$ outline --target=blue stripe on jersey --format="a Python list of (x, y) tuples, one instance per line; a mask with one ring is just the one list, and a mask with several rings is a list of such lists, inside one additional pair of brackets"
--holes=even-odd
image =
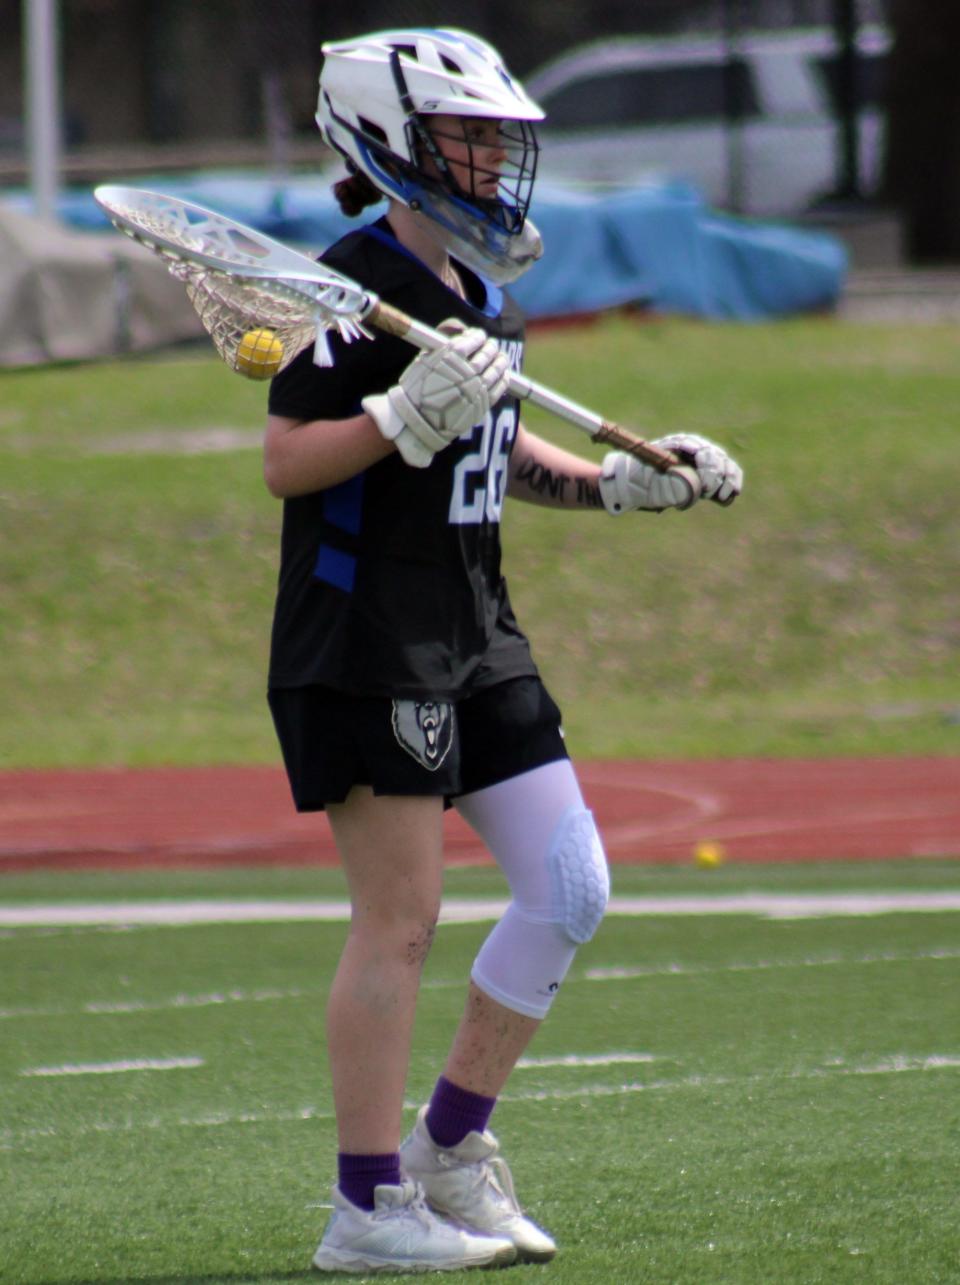
[[(478, 277), (485, 290), (485, 302), (482, 310), (483, 316), (498, 317), (502, 311), (503, 301), (503, 292), (497, 285), (483, 277), (472, 268), (473, 275)], [(422, 260), (393, 236), (374, 224), (368, 224), (362, 230), (392, 249), (404, 255), (422, 267), (426, 267)]]
[(361, 230), (366, 234), (375, 238), (393, 250), (402, 254), (422, 267), (426, 266), (420, 258), (407, 248), (396, 238), (375, 224), (368, 224)]
[[(364, 472), (322, 492), (322, 513), (325, 521), (348, 534), (355, 535), (360, 533), (364, 482)], [(338, 550), (327, 544), (320, 544), (314, 570), (314, 577), (348, 592), (352, 592), (356, 575), (357, 559), (355, 555)]]
[(349, 593), (353, 591), (356, 573), (357, 561), (355, 556), (322, 544), (319, 548), (314, 571), (315, 578)]
[(324, 520), (341, 530), (355, 536), (360, 533), (364, 479), (362, 472), (322, 492), (322, 511)]
[(501, 315), (503, 304), (503, 293), (499, 286), (482, 276), (474, 270), (474, 274), (478, 276), (484, 286), (486, 298), (483, 313), (488, 316), (495, 317)]

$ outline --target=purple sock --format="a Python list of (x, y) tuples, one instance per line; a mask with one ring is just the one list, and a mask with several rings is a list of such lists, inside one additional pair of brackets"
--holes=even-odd
[(483, 1133), (496, 1103), (496, 1098), (484, 1096), (462, 1088), (441, 1076), (436, 1085), (426, 1114), (425, 1123), (431, 1138), (441, 1148), (449, 1149), (460, 1143), (472, 1131)]
[(342, 1153), (338, 1153), (338, 1186), (343, 1196), (359, 1207), (370, 1211), (374, 1209), (374, 1187), (384, 1184), (399, 1185), (401, 1181), (399, 1153), (392, 1153), (371, 1155)]

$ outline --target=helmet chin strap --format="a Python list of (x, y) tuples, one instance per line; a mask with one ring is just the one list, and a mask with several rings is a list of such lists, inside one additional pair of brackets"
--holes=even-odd
[(436, 235), (450, 254), (481, 277), (499, 286), (507, 285), (519, 278), (543, 255), (542, 239), (533, 221), (527, 218), (520, 233), (513, 235), (499, 254), (495, 255), (488, 253), (470, 239), (459, 235), (441, 224), (436, 224)]
[[(478, 256), (475, 271), (497, 285), (507, 285), (519, 278), (541, 258), (543, 253), (542, 237), (530, 217), (525, 220), (522, 230), (511, 238), (506, 254), (498, 260), (489, 260)], [(473, 266), (470, 256), (472, 252), (465, 242), (452, 252), (469, 266)]]

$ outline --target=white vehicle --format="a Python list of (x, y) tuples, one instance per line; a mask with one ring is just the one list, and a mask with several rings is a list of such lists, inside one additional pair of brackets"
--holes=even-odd
[[(835, 35), (829, 28), (743, 33), (729, 47), (722, 37), (619, 38), (578, 47), (525, 78), (526, 89), (548, 114), (538, 131), (543, 145), (539, 172), (543, 179), (587, 185), (630, 185), (652, 179), (677, 178), (693, 183), (712, 206), (765, 216), (795, 215), (836, 189), (842, 144), (839, 119), (839, 50)], [(881, 176), (884, 123), (881, 106), (884, 65), (892, 41), (886, 29), (866, 25), (858, 32), (856, 48), (857, 129), (860, 195), (876, 193)]]

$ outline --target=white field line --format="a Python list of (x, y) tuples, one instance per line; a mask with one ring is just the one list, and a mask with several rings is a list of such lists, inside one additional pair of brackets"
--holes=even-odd
[[(186, 901), (171, 900), (118, 903), (80, 903), (0, 906), (0, 927), (185, 926), (202, 924), (343, 921), (350, 916), (346, 900)], [(960, 912), (960, 891), (945, 890), (921, 892), (908, 891), (798, 894), (759, 893), (611, 898), (608, 914), (634, 916), (746, 915), (778, 919), (865, 916), (895, 913)], [(498, 919), (507, 907), (506, 899), (452, 899), (443, 903), (441, 923), (472, 923)]]
[(126, 1073), (146, 1071), (161, 1071), (198, 1068), (204, 1065), (204, 1061), (201, 1057), (191, 1056), (158, 1059), (144, 1058), (95, 1063), (69, 1063), (52, 1066), (42, 1066), (23, 1069), (19, 1074), (23, 1077), (56, 1077)]
[(611, 966), (586, 969), (582, 977), (569, 978), (566, 984), (577, 981), (598, 982), (629, 980), (649, 977), (698, 976), (728, 973), (742, 973), (827, 967), (866, 966), (880, 964), (894, 964), (908, 962), (960, 960), (960, 949), (951, 947), (902, 952), (873, 952), (852, 956), (835, 954), (797, 959), (743, 961), (714, 965), (673, 963), (648, 966)]
[[(502, 1094), (499, 1102), (524, 1103), (571, 1100), (583, 1101), (646, 1093), (710, 1090), (729, 1088), (737, 1089), (765, 1083), (809, 1081), (827, 1081), (837, 1078), (960, 1070), (960, 1054), (932, 1054), (924, 1056), (894, 1054), (877, 1061), (849, 1066), (835, 1060), (822, 1066), (785, 1072), (732, 1076), (695, 1075), (645, 1082), (582, 1085), (560, 1089), (533, 1090)], [(44, 1126), (21, 1129), (0, 1128), (0, 1150), (9, 1151), (39, 1139), (139, 1132), (153, 1130), (235, 1127), (245, 1125), (298, 1123), (334, 1119), (333, 1111), (310, 1105), (298, 1108), (172, 1117), (149, 1116), (96, 1121), (66, 1129)], [(407, 1102), (404, 1109), (409, 1113), (418, 1110), (421, 1103)]]
[(522, 1058), (517, 1062), (515, 1070), (529, 1069), (574, 1068), (629, 1064), (646, 1064), (657, 1060), (653, 1054), (620, 1052), (616, 1053), (585, 1055), (568, 1054), (563, 1056)]
[(87, 1013), (108, 1015), (145, 1012), (154, 1008), (171, 1009), (219, 1006), (235, 1003), (260, 1003), (302, 998), (308, 993), (300, 988), (260, 989), (245, 991), (235, 989), (225, 992), (211, 992), (194, 995), (179, 994), (159, 1003), (134, 1000), (106, 1001), (91, 1001), (83, 1007)]
[[(674, 961), (653, 965), (595, 967), (567, 977), (565, 986), (656, 978), (688, 977), (829, 967), (856, 967), (900, 963), (954, 961), (960, 959), (960, 947), (931, 947), (914, 951), (871, 952), (852, 955), (835, 954), (775, 960), (755, 960), (713, 964), (691, 964)], [(180, 994), (151, 1000), (130, 997), (119, 1000), (89, 1000), (75, 1006), (0, 1008), (0, 1021), (62, 1018), (80, 1016), (119, 1016), (244, 1004), (320, 999), (326, 995), (326, 987), (311, 988), (265, 989), (246, 990), (232, 987), (229, 991)], [(420, 990), (465, 989), (466, 978), (425, 978)]]
[(960, 1055), (934, 1054), (922, 1057), (895, 1055), (870, 1064), (850, 1066), (834, 1063), (826, 1066), (783, 1073), (756, 1074), (745, 1076), (706, 1076), (694, 1075), (672, 1080), (574, 1087), (554, 1090), (549, 1089), (500, 1095), (497, 1102), (557, 1101), (620, 1096), (649, 1092), (707, 1088), (741, 1087), (763, 1083), (819, 1080), (843, 1077), (873, 1076), (946, 1070), (960, 1070)]
[(157, 901), (102, 903), (72, 903), (37, 905), (0, 906), (0, 927), (17, 927), (183, 926), (230, 923), (244, 923), (344, 921), (349, 915), (348, 903), (342, 900), (265, 901), (243, 900), (161, 900)]
[(82, 1002), (77, 1007), (17, 1008), (0, 1009), (0, 1020), (39, 1018), (43, 1019), (81, 1015), (94, 1016), (112, 1016), (215, 1007), (233, 1004), (251, 1004), (296, 1000), (326, 993), (320, 987), (313, 991), (301, 988), (244, 990), (233, 988), (225, 992), (206, 992), (193, 995), (179, 994), (154, 1000), (127, 998), (120, 1000), (97, 1000)]

